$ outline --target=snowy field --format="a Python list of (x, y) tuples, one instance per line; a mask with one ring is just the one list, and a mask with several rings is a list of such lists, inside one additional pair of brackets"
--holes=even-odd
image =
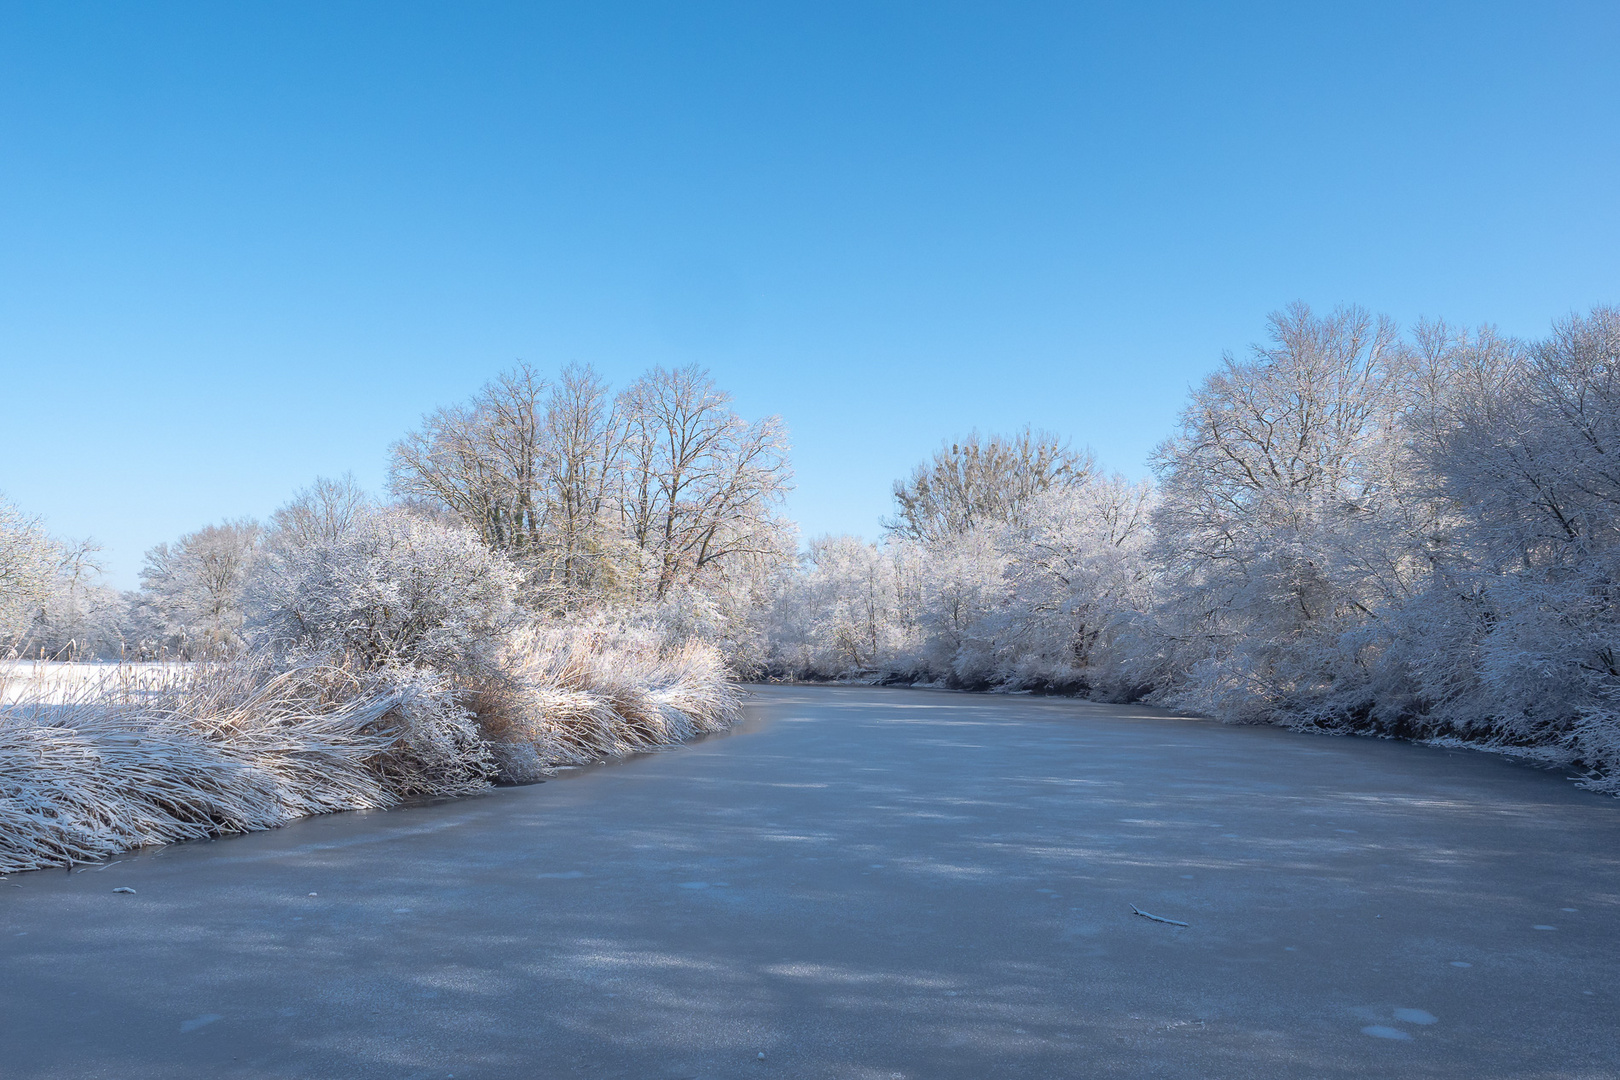
[(85, 695), (115, 689), (123, 691), (155, 688), (172, 679), (186, 665), (175, 663), (147, 663), (0, 661), (0, 706), (22, 702), (56, 704), (82, 699)]

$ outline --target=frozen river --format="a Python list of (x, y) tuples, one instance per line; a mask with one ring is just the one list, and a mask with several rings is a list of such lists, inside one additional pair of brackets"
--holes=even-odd
[[(0, 1077), (347, 1077), (768, 1077), (926, 1080), (941, 1077), (1620, 1077), (1620, 802), (1577, 790), (1566, 778), (1479, 754), (1184, 720), (1134, 707), (884, 689), (762, 688), (736, 732), (672, 751), (458, 802), (309, 820), (276, 832), (161, 849), (103, 868), (17, 874), (0, 886)], [(1184, 928), (1134, 916), (1131, 906), (1189, 924)]]

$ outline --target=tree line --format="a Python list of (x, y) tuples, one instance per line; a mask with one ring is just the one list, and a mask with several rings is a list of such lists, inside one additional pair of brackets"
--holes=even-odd
[(804, 569), (775, 597), (769, 661), (783, 674), (1076, 692), (1111, 700), (1150, 700), (1226, 719), (1480, 742), (1579, 763), (1614, 778), (1620, 754), (1620, 311), (1606, 307), (1558, 323), (1548, 337), (1530, 342), (1428, 322), (1403, 335), (1391, 320), (1351, 307), (1320, 316), (1299, 303), (1271, 317), (1268, 341), (1223, 362), (1192, 394), (1171, 436), (1155, 450), (1152, 484), (1105, 473), (1053, 435), (972, 436), (947, 443), (894, 490), (896, 512), (880, 542), (829, 536), (811, 542)]
[[(264, 522), (244, 518), (210, 525), (146, 552), (139, 589), (121, 594), (96, 584), (93, 547), (60, 545), (8, 503), (0, 507), (0, 654), (189, 659), (235, 655), (273, 625), (285, 632), (289, 597), (315, 601), (309, 585), (361, 588), (365, 575), (394, 575), (372, 586), (402, 588), (421, 575), (406, 569), (421, 563), (450, 578), (467, 567), (509, 578), (517, 605), (530, 614), (561, 619), (590, 612), (657, 620), (673, 633), (698, 632), (743, 649), (751, 611), (759, 610), (770, 576), (793, 557), (794, 532), (778, 509), (792, 478), (785, 432), (778, 417), (746, 421), (702, 368), (652, 369), (616, 393), (589, 367), (568, 366), (551, 379), (523, 363), (486, 384), (470, 401), (436, 410), (390, 448), (389, 501), (375, 502), (349, 479), (319, 479)], [(466, 556), (468, 540), (489, 558)]]
[(1226, 358), (1193, 392), (1145, 481), (1123, 478), (1051, 433), (971, 434), (948, 441), (897, 484), (881, 540), (819, 536), (801, 549), (779, 506), (792, 477), (780, 420), (745, 420), (701, 369), (653, 370), (615, 393), (590, 368), (568, 367), (551, 378), (520, 364), (461, 404), (434, 411), (392, 447), (388, 503), (373, 502), (347, 481), (318, 481), (265, 522), (226, 520), (149, 551), (139, 590), (120, 595), (97, 585), (92, 548), (54, 543), (35, 521), (0, 503), (0, 632), (14, 652), (189, 657), (231, 652), (256, 634), (284, 643), (343, 634), (372, 654), (477, 651), (497, 593), (533, 616), (562, 621), (601, 616), (651, 624), (670, 641), (699, 637), (720, 645), (737, 674), (1071, 692), (1112, 700), (1148, 700), (1226, 719), (1487, 743), (1620, 773), (1620, 310), (1601, 308), (1562, 321), (1537, 341), (1425, 322), (1404, 333), (1390, 320), (1353, 307), (1319, 315), (1299, 303), (1270, 317), (1267, 341)]

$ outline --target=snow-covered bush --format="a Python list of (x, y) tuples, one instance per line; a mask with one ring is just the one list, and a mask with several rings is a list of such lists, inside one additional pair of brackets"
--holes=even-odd
[(259, 640), (285, 658), (337, 660), (388, 673), (390, 678), (453, 687), (453, 704), (434, 725), (418, 724), (381, 759), (399, 777), (430, 776), (446, 762), (481, 762), (494, 753), (506, 780), (529, 780), (551, 766), (628, 753), (727, 726), (736, 716), (736, 699), (720, 649), (709, 640), (728, 630), (725, 610), (697, 605), (714, 598), (713, 592), (693, 597), (683, 617), (711, 619), (706, 636), (676, 623), (665, 608), (561, 623), (536, 618), (516, 607), (521, 570), (457, 522), (432, 519), (410, 510), (361, 508), (338, 527), (271, 539), (256, 594)]
[(260, 566), (253, 590), (254, 625), (251, 631), (254, 641), (292, 659), (345, 659), (365, 667), (406, 666), (427, 668), (463, 678), (491, 669), (514, 617), (518, 571), (466, 528), (395, 508), (362, 510), (342, 529), (312, 535), (302, 542), (284, 544)]

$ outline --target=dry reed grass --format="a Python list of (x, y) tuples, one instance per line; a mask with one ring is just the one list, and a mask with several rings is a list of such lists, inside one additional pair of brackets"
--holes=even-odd
[(717, 650), (701, 643), (663, 648), (654, 635), (603, 624), (529, 627), (510, 634), (497, 668), (456, 680), (428, 669), (396, 667), (368, 671), (330, 662), (277, 671), (261, 658), (206, 664), (54, 666), (0, 669), (0, 873), (92, 861), (140, 846), (271, 828), (308, 814), (385, 807), (412, 796), (468, 794), (499, 778), (511, 782), (534, 781), (553, 768), (653, 749), (730, 726), (740, 711), (740, 697)]
[(174, 663), (144, 662), (111, 663), (34, 660), (0, 660), (0, 708), (9, 704), (57, 698), (64, 700), (81, 696), (88, 689), (104, 691), (110, 688), (126, 692), (141, 687), (152, 688), (171, 680), (182, 666)]
[[(83, 862), (145, 845), (276, 827), (301, 816), (338, 810), (384, 807), (415, 793), (458, 794), (486, 785), (493, 772), (491, 759), (447, 685), (413, 672), (359, 673), (330, 665), (277, 672), (251, 660), (232, 663), (177, 666), (163, 675), (115, 667), (69, 684), (47, 683), (33, 694), (24, 692), (0, 710), (0, 873)], [(480, 753), (463, 753), (469, 741)]]
[(694, 640), (675, 647), (663, 646), (654, 634), (601, 623), (561, 626), (529, 625), (510, 636), (502, 658), (500, 675), (481, 685), (468, 702), (494, 749), (503, 781), (520, 782), (536, 779), (555, 766), (588, 763), (677, 743), (699, 734), (724, 730), (739, 716), (741, 696), (715, 647)]

